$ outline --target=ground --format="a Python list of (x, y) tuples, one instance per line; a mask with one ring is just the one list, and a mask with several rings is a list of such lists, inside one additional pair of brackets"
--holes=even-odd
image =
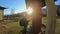
[[(21, 30), (23, 30), (23, 26), (19, 26), (19, 21), (16, 21), (16, 22), (4, 23), (6, 24), (0, 23), (0, 34), (21, 34)], [(60, 18), (58, 16), (56, 19), (56, 34), (60, 34)], [(42, 22), (42, 23), (46, 25), (46, 17), (43, 17)], [(31, 22), (29, 22), (29, 25), (31, 25)]]
[[(55, 32), (56, 34), (60, 34), (60, 17), (56, 17), (56, 27)], [(46, 25), (46, 17), (44, 17), (43, 16), (42, 23)]]

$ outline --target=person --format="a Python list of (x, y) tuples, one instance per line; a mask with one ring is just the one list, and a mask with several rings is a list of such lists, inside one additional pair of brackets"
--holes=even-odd
[(22, 34), (26, 34), (26, 29), (29, 21), (24, 17), (20, 20), (20, 26), (24, 26), (24, 28), (22, 32)]

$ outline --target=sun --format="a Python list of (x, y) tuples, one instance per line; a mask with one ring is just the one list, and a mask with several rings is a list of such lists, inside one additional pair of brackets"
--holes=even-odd
[(29, 7), (27, 12), (29, 13), (27, 14), (32, 14), (32, 9), (33, 8)]
[(29, 15), (32, 14), (32, 8), (30, 6), (27, 10), (26, 8), (25, 10)]

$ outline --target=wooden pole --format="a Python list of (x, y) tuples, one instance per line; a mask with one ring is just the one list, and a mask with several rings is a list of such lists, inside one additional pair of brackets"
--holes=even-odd
[(33, 1), (31, 6), (32, 6), (33, 11), (32, 16), (32, 32), (33, 34), (37, 34), (41, 32), (41, 28), (42, 20), (42, 9), (41, 11), (42, 6), (42, 2), (40, 2), (36, 0), (37, 1)]
[(3, 20), (3, 11), (4, 10), (0, 9), (0, 20)]
[(33, 34), (37, 34), (41, 32), (41, 28), (42, 20), (42, 9), (41, 11), (42, 6), (42, 2), (41, 2), (38, 0), (30, 0), (32, 1), (28, 0), (30, 1), (26, 0), (27, 4), (26, 2), (28, 8), (28, 6), (31, 6), (32, 10), (33, 8), (32, 19), (32, 32)]
[(46, 27), (47, 25), (46, 32), (45, 34), (55, 34), (55, 30), (56, 22), (56, 9), (54, 4), (54, 0), (45, 0), (47, 8), (47, 23)]

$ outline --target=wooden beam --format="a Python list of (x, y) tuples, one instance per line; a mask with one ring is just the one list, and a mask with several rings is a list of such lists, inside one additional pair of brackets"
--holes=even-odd
[(55, 7), (54, 0), (45, 0), (47, 8), (47, 23), (46, 27), (47, 25), (46, 32), (45, 34), (55, 34), (55, 30), (56, 22), (56, 8)]
[(33, 34), (37, 34), (41, 32), (41, 28), (42, 20), (42, 9), (41, 11), (42, 6), (42, 2), (37, 1), (39, 0), (34, 1), (34, 0), (30, 2), (31, 1), (27, 1), (26, 5), (27, 4), (26, 8), (27, 7), (29, 6), (33, 9), (32, 18), (32, 32)]
[(41, 28), (42, 20), (42, 9), (41, 11), (42, 6), (42, 2), (36, 1), (34, 1), (34, 3), (33, 1), (31, 5), (33, 10), (32, 17), (32, 30), (33, 34), (37, 34), (41, 32)]

